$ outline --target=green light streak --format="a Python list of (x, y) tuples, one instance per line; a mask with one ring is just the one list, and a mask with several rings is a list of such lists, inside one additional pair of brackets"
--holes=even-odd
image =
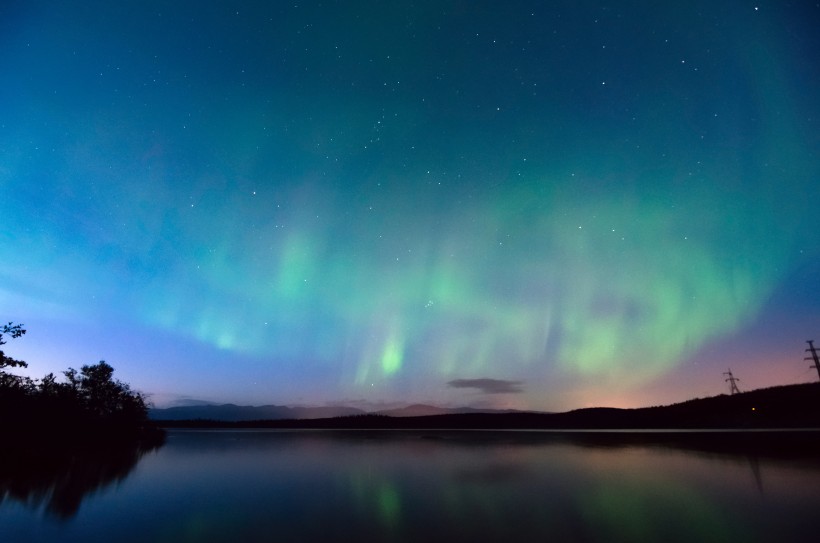
[[(646, 481), (635, 483), (619, 480), (619, 484), (603, 485), (591, 490), (589, 495), (579, 495), (582, 513), (588, 523), (601, 533), (606, 533), (612, 541), (638, 541), (663, 540), (671, 537), (689, 541), (726, 541), (738, 537), (752, 537), (751, 533), (737, 535), (735, 526), (741, 526), (742, 522), (730, 522), (703, 496), (682, 485), (666, 480), (663, 488)], [(670, 533), (670, 526), (675, 526), (678, 531)]]
[(380, 518), (383, 523), (388, 526), (395, 526), (400, 519), (401, 509), (401, 503), (400, 496), (395, 487), (389, 481), (385, 481), (378, 489), (378, 509)]
[(403, 343), (394, 335), (387, 340), (381, 359), (381, 367), (385, 375), (389, 376), (394, 374), (401, 369), (403, 356)]

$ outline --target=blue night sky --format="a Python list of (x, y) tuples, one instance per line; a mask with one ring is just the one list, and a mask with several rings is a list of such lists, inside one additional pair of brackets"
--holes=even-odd
[(804, 358), (805, 339), (820, 339), (820, 5), (807, 1), (594, 2), (590, 1), (243, 2), (241, 1), (2, 2), (0, 17), (0, 320), (25, 323), (29, 334), (4, 346), (8, 355), (28, 361), (31, 377), (106, 359), (121, 378), (162, 406), (188, 399), (254, 404), (383, 406), (406, 402), (561, 410), (591, 405), (640, 406), (728, 392), (722, 373), (731, 367), (742, 389), (817, 380)]

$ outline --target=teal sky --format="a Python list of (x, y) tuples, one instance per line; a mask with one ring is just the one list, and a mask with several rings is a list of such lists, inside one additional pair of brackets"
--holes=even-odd
[[(819, 7), (809, 2), (691, 2), (686, 4), (574, 2), (105, 2), (59, 3), (7, 2), (0, 10), (0, 303), (4, 320), (24, 323), (30, 333), (5, 347), (9, 355), (27, 360), (32, 377), (106, 359), (124, 379), (162, 405), (189, 399), (247, 404), (380, 405), (408, 402), (558, 410), (589, 405), (638, 406), (727, 392), (722, 373), (730, 368), (747, 388), (814, 380), (802, 350), (820, 331), (820, 200)], [(452, 386), (451, 380), (509, 380), (500, 389)]]

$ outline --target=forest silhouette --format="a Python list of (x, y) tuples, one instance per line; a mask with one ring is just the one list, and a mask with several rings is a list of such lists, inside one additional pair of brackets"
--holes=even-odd
[[(104, 361), (63, 372), (64, 380), (60, 381), (51, 373), (39, 379), (8, 373), (4, 368), (26, 368), (28, 363), (10, 357), (0, 350), (0, 414), (2, 441), (0, 448), (0, 504), (7, 500), (14, 500), (35, 507), (44, 506), (47, 513), (63, 518), (73, 516), (86, 495), (126, 476), (144, 453), (161, 446), (165, 433), (148, 420), (146, 397), (113, 377), (114, 368)], [(23, 325), (10, 322), (0, 329), (0, 345), (6, 344), (6, 338), (17, 339), (26, 333)]]
[[(7, 372), (5, 368), (26, 368), (27, 362), (13, 359), (0, 350), (0, 415), (4, 421), (3, 431), (14, 436), (27, 436), (29, 445), (51, 440), (56, 436), (68, 441), (95, 439), (106, 440), (143, 437), (153, 426), (148, 422), (146, 397), (141, 393), (133, 390), (129, 385), (113, 377), (114, 368), (104, 361), (89, 365), (84, 365), (78, 370), (71, 368), (63, 372), (64, 380), (60, 382), (52, 372), (39, 379)], [(9, 322), (0, 329), (0, 346), (7, 344), (6, 337), (16, 339), (27, 333), (22, 325)]]

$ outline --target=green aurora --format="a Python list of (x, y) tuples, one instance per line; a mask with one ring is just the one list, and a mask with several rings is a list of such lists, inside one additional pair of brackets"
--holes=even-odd
[[(774, 322), (766, 347), (783, 359), (798, 351), (818, 313), (810, 278), (818, 267), (818, 77), (812, 53), (817, 10), (771, 5), (753, 9), (745, 4), (601, 8), (592, 2), (562, 3), (545, 13), (539, 4), (517, 3), (502, 14), (486, 2), (463, 10), (451, 2), (392, 7), (246, 5), (234, 15), (184, 2), (176, 6), (46, 12), (42, 6), (16, 6), (16, 29), (1, 39), (7, 54), (0, 64), (8, 82), (0, 95), (1, 215), (0, 308), (38, 334), (15, 346), (36, 375), (92, 357), (106, 357), (139, 387), (163, 397), (203, 397), (242, 403), (431, 401), (558, 409), (570, 401), (649, 401), (648, 389), (681, 379), (690, 385), (719, 380), (731, 361), (703, 350), (734, 347)], [(521, 396), (453, 395), (446, 382), (461, 378), (510, 379), (527, 384)], [(761, 387), (799, 371), (795, 368), (751, 372)], [(682, 400), (704, 389), (679, 391)]]

